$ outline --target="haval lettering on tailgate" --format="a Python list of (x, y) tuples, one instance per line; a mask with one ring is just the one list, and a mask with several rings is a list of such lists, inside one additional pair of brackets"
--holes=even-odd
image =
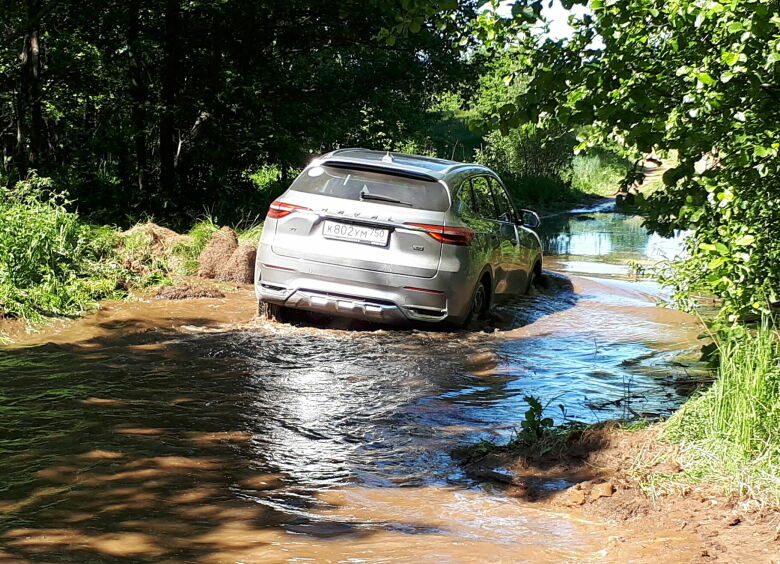
[(465, 323), (473, 317), (484, 314), (495, 300), (526, 292), (541, 273), (542, 253), (539, 238), (533, 230), (540, 223), (535, 213), (515, 209), (499, 177), (487, 167), (411, 155), (345, 148), (315, 159), (280, 198), (271, 204), (258, 248), (255, 286), (261, 314), (279, 319), (289, 308), (389, 323), (412, 321)]

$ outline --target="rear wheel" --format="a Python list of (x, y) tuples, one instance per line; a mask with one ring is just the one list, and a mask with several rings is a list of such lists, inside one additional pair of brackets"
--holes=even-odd
[(279, 305), (262, 301), (258, 301), (258, 316), (262, 319), (279, 322), (284, 322), (286, 317), (287, 308)]
[(539, 262), (535, 262), (533, 269), (530, 272), (528, 278), (527, 285), (525, 290), (525, 294), (529, 294), (534, 287), (540, 288), (541, 287), (545, 287), (545, 284), (541, 269), (541, 265)]
[(485, 313), (487, 309), (488, 295), (485, 282), (483, 279), (478, 286), (475, 292), (472, 307), (472, 316), (476, 318), (482, 317)]
[(468, 314), (461, 324), (462, 328), (468, 326), (471, 322), (484, 317), (488, 310), (490, 305), (490, 294), (489, 279), (486, 275), (480, 281), (474, 291), (470, 310)]

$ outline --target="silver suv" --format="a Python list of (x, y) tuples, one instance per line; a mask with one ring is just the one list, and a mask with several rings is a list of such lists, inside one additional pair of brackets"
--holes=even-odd
[(539, 225), (538, 215), (523, 209), (519, 215), (498, 176), (487, 167), (413, 155), (344, 148), (315, 159), (270, 207), (258, 248), (255, 279), (260, 315), (278, 319), (290, 308), (386, 323), (447, 321), (460, 325), (487, 312), (494, 300), (527, 292), (542, 271), (542, 252), (539, 238), (532, 229)]

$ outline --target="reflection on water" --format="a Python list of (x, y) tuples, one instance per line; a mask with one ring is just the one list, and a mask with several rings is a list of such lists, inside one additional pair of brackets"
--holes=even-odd
[(682, 255), (685, 232), (670, 239), (646, 232), (642, 217), (601, 211), (578, 210), (578, 213), (562, 214), (546, 218), (540, 230), (540, 234), (546, 255), (556, 257), (563, 271), (606, 276), (627, 275), (629, 271), (628, 262), (651, 263), (677, 258)]
[[(486, 553), (494, 560), (548, 562), (592, 560), (611, 534), (603, 525), (558, 516), (478, 488), (447, 455), (454, 445), (481, 437), (507, 437), (523, 417), (529, 393), (551, 403), (550, 416), (594, 421), (616, 416), (664, 414), (684, 398), (693, 363), (680, 364), (679, 352), (695, 348), (696, 325), (688, 316), (654, 307), (651, 287), (609, 277), (598, 280), (550, 275), (550, 288), (499, 309), (502, 320), (475, 333), (455, 333), (403, 330), (339, 331), (258, 323), (232, 330), (191, 334), (159, 330), (68, 344), (0, 351), (0, 474), (0, 561), (117, 562), (272, 562), (305, 559), (341, 561), (421, 561), (482, 562)], [(545, 237), (568, 252), (593, 259), (600, 248), (611, 262), (647, 256), (650, 241), (633, 218), (568, 220), (567, 237)], [(590, 245), (583, 225), (596, 221), (614, 235), (595, 234)]]

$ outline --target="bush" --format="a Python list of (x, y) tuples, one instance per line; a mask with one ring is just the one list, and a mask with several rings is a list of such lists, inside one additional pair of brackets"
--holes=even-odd
[(34, 178), (16, 185), (13, 190), (0, 189), (0, 314), (36, 322), (47, 316), (70, 316), (80, 314), (95, 305), (96, 301), (121, 295), (129, 273), (113, 260), (117, 234), (112, 228), (92, 226), (83, 222), (77, 214), (66, 211), (64, 198), (53, 193), (48, 179)]
[(477, 153), (476, 161), (490, 167), (503, 175), (542, 177), (561, 179), (562, 173), (570, 167), (574, 155), (573, 151), (574, 137), (566, 133), (561, 134), (541, 131), (531, 126), (510, 130), (506, 133), (495, 131), (486, 136), (487, 145)]
[(533, 127), (527, 126), (504, 133), (496, 131), (486, 136), (487, 145), (477, 153), (476, 161), (490, 167), (501, 175), (517, 205), (544, 205), (554, 203), (575, 203), (582, 200), (585, 195), (607, 196), (617, 191), (630, 166), (626, 159), (607, 149), (595, 149), (588, 155), (573, 155), (574, 136), (567, 133), (559, 134), (544, 132)]

